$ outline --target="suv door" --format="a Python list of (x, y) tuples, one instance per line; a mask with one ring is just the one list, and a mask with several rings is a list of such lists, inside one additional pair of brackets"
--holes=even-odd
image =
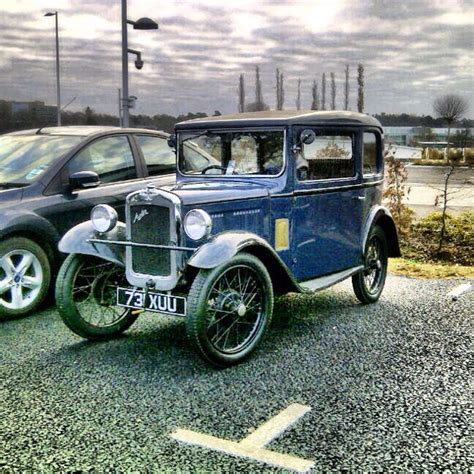
[[(101, 179), (101, 183), (97, 188), (69, 190), (63, 187), (63, 191), (49, 196), (45, 201), (45, 207), (38, 212), (46, 218), (51, 221), (61, 235), (78, 223), (89, 220), (90, 211), (93, 206), (100, 203), (109, 204), (117, 210), (121, 220), (125, 220), (125, 198), (131, 192), (143, 187), (143, 180), (137, 166), (137, 157), (133, 154), (127, 134), (115, 134), (96, 139), (87, 145), (71, 158), (56, 178), (66, 182), (69, 176), (78, 171), (95, 171)], [(51, 187), (57, 190), (57, 185)]]
[[(364, 198), (360, 185), (360, 134), (357, 129), (345, 128), (326, 128), (308, 127), (316, 133), (316, 139), (309, 145), (302, 144), (295, 156), (295, 195), (293, 215), (293, 230), (292, 249), (294, 257), (293, 272), (298, 279), (303, 280), (340, 271), (359, 264), (361, 260), (360, 237), (363, 202)], [(296, 130), (296, 137), (302, 132), (301, 128)]]
[(176, 167), (176, 156), (174, 150), (168, 146), (167, 139), (158, 135), (142, 134), (136, 134), (134, 137), (139, 151), (144, 161), (146, 168), (146, 175), (149, 177), (161, 176), (173, 173), (175, 175)]

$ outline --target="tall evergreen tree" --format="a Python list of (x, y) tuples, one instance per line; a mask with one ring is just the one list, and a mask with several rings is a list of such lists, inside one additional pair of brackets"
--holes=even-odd
[(364, 110), (364, 67), (361, 63), (358, 66), (358, 76), (357, 80), (358, 84), (358, 97), (357, 102), (358, 112), (362, 113)]
[(256, 109), (259, 110), (264, 110), (264, 104), (262, 90), (262, 86), (260, 76), (259, 66), (256, 66), (255, 91), (255, 101)]
[(316, 80), (313, 81), (312, 90), (312, 99), (311, 110), (319, 110), (319, 105), (318, 86)]
[(324, 72), (322, 75), (321, 94), (322, 110), (326, 110), (326, 76)]
[(345, 79), (344, 98), (344, 110), (349, 110), (349, 65), (346, 65), (345, 72)]
[(245, 94), (244, 75), (240, 73), (239, 82), (239, 87), (238, 92), (239, 102), (238, 109), (239, 113), (243, 113), (245, 110)]
[(301, 79), (298, 79), (297, 97), (296, 102), (296, 106), (297, 110), (300, 110), (301, 108)]
[(276, 110), (281, 110), (280, 105), (280, 72), (278, 68), (276, 70)]
[(331, 109), (334, 110), (336, 109), (336, 90), (335, 73), (333, 72), (331, 72)]
[(283, 110), (285, 94), (284, 96), (284, 77), (283, 73), (280, 73), (280, 82), (279, 80), (280, 86), (280, 109), (278, 110)]

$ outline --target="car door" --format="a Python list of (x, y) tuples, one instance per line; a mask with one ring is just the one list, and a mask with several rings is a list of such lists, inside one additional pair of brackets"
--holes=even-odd
[[(71, 158), (56, 178), (65, 182), (74, 173), (80, 171), (95, 171), (101, 179), (101, 183), (97, 188), (71, 190), (66, 186), (60, 187), (61, 191), (51, 195), (45, 201), (45, 206), (38, 211), (42, 215), (51, 221), (61, 235), (78, 223), (89, 220), (90, 211), (93, 206), (100, 203), (108, 204), (116, 209), (121, 220), (125, 220), (125, 198), (131, 192), (144, 186), (143, 177), (136, 154), (133, 153), (129, 137), (125, 134), (116, 134), (98, 138), (87, 145)], [(57, 186), (51, 187), (58, 190)]]
[[(302, 144), (295, 157), (296, 175), (294, 197), (292, 251), (294, 256), (293, 271), (298, 280), (305, 280), (343, 270), (359, 264), (361, 260), (360, 239), (362, 211), (364, 197), (360, 188), (360, 134), (356, 129), (346, 128), (326, 128), (310, 127), (315, 133), (315, 140), (309, 145)], [(296, 133), (300, 134), (303, 129), (296, 129)]]

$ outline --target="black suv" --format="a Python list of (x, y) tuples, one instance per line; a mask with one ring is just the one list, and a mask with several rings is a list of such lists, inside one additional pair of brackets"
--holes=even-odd
[(64, 233), (78, 223), (88, 219), (91, 208), (98, 203), (110, 203), (123, 215), (125, 198), (130, 192), (143, 188), (145, 180), (160, 186), (175, 183), (175, 157), (167, 142), (168, 135), (163, 132), (141, 129), (123, 129), (115, 127), (71, 126), (45, 128), (12, 133), (0, 136), (0, 318), (23, 315), (38, 307), (44, 299), (62, 259), (57, 249), (57, 243)]

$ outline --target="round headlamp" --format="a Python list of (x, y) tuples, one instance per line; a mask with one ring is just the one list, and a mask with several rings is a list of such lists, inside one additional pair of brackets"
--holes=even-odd
[(184, 219), (184, 229), (188, 237), (194, 240), (199, 240), (209, 235), (211, 231), (212, 227), (212, 220), (208, 213), (203, 210), (199, 209), (194, 209), (189, 211), (186, 215)]
[(108, 232), (116, 226), (118, 218), (117, 212), (110, 206), (101, 204), (96, 206), (91, 210), (91, 214), (90, 216), (92, 224), (95, 230), (101, 233)]

